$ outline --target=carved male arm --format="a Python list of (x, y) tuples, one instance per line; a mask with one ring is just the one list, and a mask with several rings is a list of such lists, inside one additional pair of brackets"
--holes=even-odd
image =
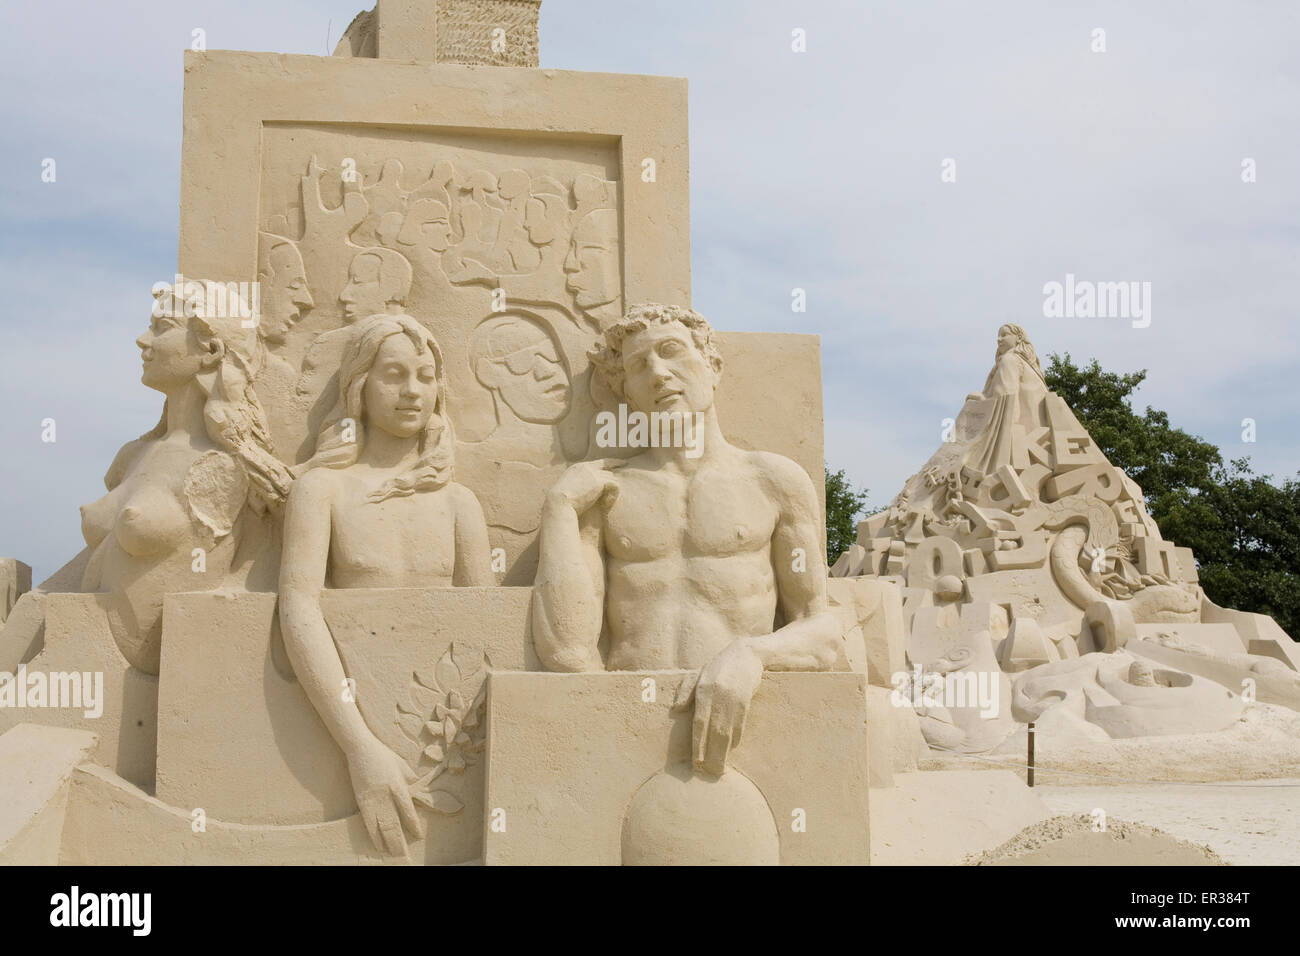
[(765, 482), (779, 513), (770, 546), (780, 606), (786, 625), (769, 634), (740, 638), (722, 650), (702, 670), (696, 685), (692, 740), (694, 766), (715, 775), (723, 773), (729, 751), (740, 743), (749, 704), (765, 670), (830, 670), (842, 651), (839, 625), (827, 606), (827, 578), (816, 495), (808, 475), (797, 464), (780, 456), (765, 455)]
[(603, 515), (619, 492), (611, 473), (619, 462), (583, 462), (570, 467), (547, 494), (543, 508), (539, 541), (539, 563), (534, 586), (532, 610), (534, 644), (545, 669), (574, 672), (605, 669), (597, 648), (604, 620), (605, 578), (602, 535)]

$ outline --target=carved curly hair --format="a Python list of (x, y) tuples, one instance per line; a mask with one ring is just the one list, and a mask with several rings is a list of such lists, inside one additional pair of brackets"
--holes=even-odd
[(588, 352), (588, 357), (599, 374), (617, 397), (624, 398), (623, 385), (625, 373), (622, 351), (623, 343), (628, 336), (645, 330), (651, 326), (678, 323), (690, 331), (694, 345), (715, 371), (721, 372), (723, 365), (722, 356), (713, 341), (713, 330), (706, 318), (686, 307), (651, 303), (632, 305), (622, 319), (604, 329), (604, 342)]

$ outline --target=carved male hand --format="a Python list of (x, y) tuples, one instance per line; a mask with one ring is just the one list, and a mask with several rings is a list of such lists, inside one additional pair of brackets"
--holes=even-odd
[(409, 785), (414, 776), (403, 760), (379, 740), (373, 737), (348, 755), (348, 765), (355, 797), (365, 826), (375, 846), (393, 856), (403, 856), (407, 853), (404, 826), (417, 838), (423, 836), (423, 826), (410, 796)]
[(763, 672), (763, 662), (747, 641), (742, 639), (733, 642), (716, 655), (700, 672), (694, 691), (695, 700), (692, 739), (693, 764), (698, 769), (714, 775), (722, 775), (730, 750), (739, 745), (750, 702), (760, 683)]
[(569, 467), (547, 494), (548, 502), (567, 504), (580, 516), (599, 501), (605, 509), (609, 508), (617, 497), (619, 490), (612, 473), (616, 469), (623, 466), (625, 462), (619, 459), (604, 459), (595, 461), (579, 463)]

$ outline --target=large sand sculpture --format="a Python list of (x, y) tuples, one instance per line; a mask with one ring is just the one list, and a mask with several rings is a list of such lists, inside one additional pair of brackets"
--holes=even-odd
[[(105, 496), (81, 509), (86, 549), (35, 589), (20, 561), (0, 563), (0, 863), (783, 863), (951, 862), (1002, 843), (1051, 814), (1008, 772), (917, 772), (928, 748), (989, 750), (1019, 721), (1058, 712), (1107, 736), (1221, 728), (1239, 715), (1242, 674), (1278, 701), (1295, 705), (1294, 652), (1268, 620), (1213, 608), (1197, 591), (1191, 555), (1162, 541), (1132, 484), (1103, 460), (1066, 407), (1046, 390), (1027, 340), (1010, 326), (985, 392), (970, 399), (946, 445), (828, 575), (825, 550), (820, 354), (816, 336), (720, 332), (691, 308), (685, 81), (537, 69), (537, 0), (383, 0), (353, 23), (332, 58), (221, 51), (186, 53), (179, 274), (141, 298), (142, 384), (164, 395), (158, 426), (125, 444), (107, 469)], [(979, 674), (995, 699), (960, 706), (908, 696), (909, 663), (918, 688), (928, 672)]]
[[(1147, 510), (1140, 487), (1106, 459), (1062, 398), (1048, 390), (1036, 352), (1022, 327), (1010, 323), (999, 329), (995, 361), (982, 391), (969, 395), (940, 447), (888, 507), (859, 524), (857, 541), (830, 571), (838, 577), (893, 581), (902, 586), (908, 674), (900, 674), (901, 695), (918, 699), (922, 732), (934, 748), (970, 752), (993, 751), (1021, 724), (1036, 721), (1058, 735), (1113, 738), (1220, 732), (1239, 720), (1244, 703), (1256, 700), (1300, 710), (1300, 655), (1294, 642), (1269, 617), (1219, 608), (1200, 591), (1192, 550), (1164, 540)], [(950, 699), (955, 678), (966, 678), (974, 691), (984, 687), (997, 702)]]

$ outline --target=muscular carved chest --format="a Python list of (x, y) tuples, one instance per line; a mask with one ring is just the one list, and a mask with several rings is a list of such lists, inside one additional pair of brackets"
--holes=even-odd
[(720, 557), (768, 548), (775, 523), (775, 511), (758, 487), (723, 472), (700, 472), (691, 477), (633, 472), (620, 475), (620, 494), (605, 520), (605, 548), (612, 557), (629, 562), (648, 561), (675, 555)]

